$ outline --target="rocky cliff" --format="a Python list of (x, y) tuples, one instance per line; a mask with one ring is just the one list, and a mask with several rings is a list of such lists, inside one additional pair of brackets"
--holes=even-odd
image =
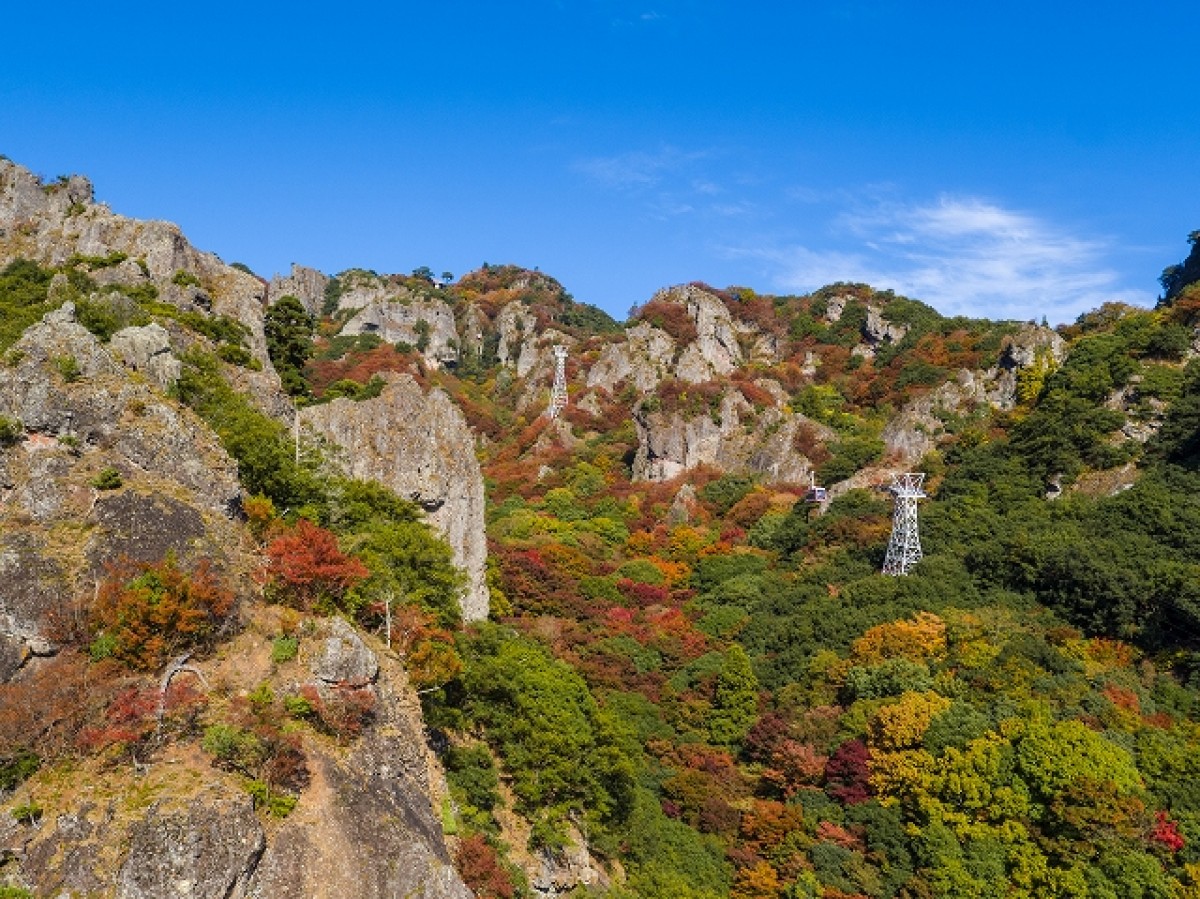
[(0, 849), (9, 877), (41, 895), (83, 895), (121, 899), (229, 899), (294, 899), (389, 899), (398, 895), (431, 899), (468, 899), (471, 895), (454, 870), (431, 803), (429, 758), (425, 747), (418, 703), (397, 660), (372, 648), (339, 618), (314, 623), (299, 640), (298, 658), (283, 665), (271, 662), (263, 650), (278, 626), (265, 609), (251, 610), (246, 630), (214, 658), (190, 667), (191, 674), (211, 686), (208, 715), (225, 714), (253, 689), (260, 695), (298, 695), (304, 688), (333, 697), (347, 690), (369, 699), (371, 714), (364, 733), (348, 748), (310, 728), (298, 733), (293, 743), (306, 757), (306, 784), (293, 811), (280, 821), (245, 793), (245, 778), (213, 767), (212, 758), (187, 740), (167, 743), (132, 767), (86, 758), (77, 769), (46, 779), (36, 776), (21, 786), (16, 800), (38, 811), (21, 820), (7, 815), (0, 823)]
[(121, 556), (155, 560), (172, 551), (185, 558), (207, 555), (232, 562), (230, 549), (239, 543), (229, 517), (240, 495), (235, 466), (209, 429), (186, 409), (169, 400), (139, 372), (127, 367), (75, 320), (69, 303), (32, 328), (6, 354), (0, 370), (0, 415), (8, 425), (7, 446), (0, 447), (0, 642), (0, 675), (11, 676), (30, 651), (51, 652), (54, 645), (45, 627), (47, 618), (86, 586), (103, 564)]
[(471, 621), (487, 618), (489, 600), (486, 579), (486, 539), (484, 531), (484, 483), (475, 452), (474, 437), (459, 409), (443, 391), (424, 392), (408, 375), (392, 375), (380, 396), (359, 402), (342, 399), (301, 410), (301, 426), (328, 439), (343, 450), (339, 459), (351, 476), (379, 481), (402, 497), (413, 500), (426, 510), (429, 522), (450, 543), (456, 562), (468, 577), (468, 588), (462, 599), (463, 619)]
[[(118, 331), (106, 345), (80, 324), (68, 302), (36, 324), (3, 354), (0, 369), (0, 757), (12, 735), (35, 740), (48, 765), (2, 798), (27, 814), (0, 816), (0, 882), (26, 887), (36, 895), (126, 897), (313, 897), (465, 899), (471, 895), (455, 872), (433, 808), (440, 776), (427, 750), (419, 705), (398, 657), (366, 642), (346, 621), (303, 616), (261, 604), (257, 583), (262, 556), (239, 521), (241, 493), (236, 466), (205, 422), (165, 394), (180, 373), (179, 355), (201, 338), (155, 324)], [(218, 653), (174, 662), (161, 677), (94, 666), (79, 644), (79, 631), (109, 564), (123, 558), (153, 563), (172, 557), (188, 568), (205, 559), (234, 590), (235, 603)], [(293, 815), (280, 822), (262, 795), (247, 793), (250, 769), (224, 768), (203, 744), (204, 726), (245, 720), (246, 695), (273, 696), (267, 720), (284, 714), (283, 697), (311, 696), (316, 709), (342, 708), (351, 695), (360, 714), (354, 729), (336, 731), (316, 717), (295, 739), (305, 772)], [(293, 661), (272, 660), (272, 645), (287, 632), (299, 647)], [(80, 759), (62, 768), (48, 763), (65, 752)], [(409, 396), (408, 417), (429, 403)], [(174, 712), (179, 694), (190, 711)], [(435, 400), (433, 407), (463, 426)]]
[(75, 176), (45, 184), (28, 170), (8, 160), (0, 160), (0, 265), (19, 257), (58, 266), (73, 257), (105, 261), (100, 280), (154, 286), (164, 301), (186, 308), (230, 316), (249, 328), (251, 351), (270, 372), (262, 326), (265, 287), (257, 277), (223, 263), (217, 256), (194, 249), (175, 224), (161, 221), (143, 221), (120, 216), (95, 200), (92, 185), (86, 178)]

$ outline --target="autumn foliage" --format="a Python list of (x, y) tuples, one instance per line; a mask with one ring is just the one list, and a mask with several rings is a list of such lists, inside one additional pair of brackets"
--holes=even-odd
[(133, 668), (154, 670), (182, 651), (203, 645), (213, 637), (233, 608), (234, 595), (221, 581), (209, 563), (202, 560), (191, 573), (183, 569), (175, 558), (169, 557), (158, 563), (133, 562), (127, 559), (110, 566), (89, 611), (89, 620), (94, 638), (90, 650), (94, 658), (113, 658)]
[(479, 899), (512, 899), (515, 895), (515, 887), (509, 874), (500, 864), (496, 851), (481, 834), (474, 834), (461, 841), (455, 854), (455, 860), (458, 870), (464, 881)]
[(301, 517), (295, 525), (271, 541), (266, 547), (268, 587), (270, 594), (280, 602), (305, 610), (336, 607), (349, 589), (369, 575), (369, 571), (361, 561), (342, 552), (338, 546), (337, 537), (331, 532)]

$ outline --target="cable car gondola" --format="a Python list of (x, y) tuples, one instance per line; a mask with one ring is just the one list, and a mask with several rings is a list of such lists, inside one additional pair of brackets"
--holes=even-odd
[(810, 487), (806, 493), (804, 499), (806, 503), (819, 504), (826, 502), (827, 498), (827, 491), (825, 487), (816, 485), (815, 472), (810, 473), (811, 481)]

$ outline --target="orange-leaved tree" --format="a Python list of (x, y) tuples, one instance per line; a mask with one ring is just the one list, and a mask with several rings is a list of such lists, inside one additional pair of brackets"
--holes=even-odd
[(88, 618), (93, 636), (89, 651), (93, 659), (113, 658), (134, 668), (153, 669), (185, 650), (201, 646), (213, 637), (233, 608), (234, 595), (221, 581), (208, 562), (203, 560), (190, 572), (183, 569), (172, 554), (157, 563), (139, 562), (123, 559), (109, 567), (107, 575), (99, 586)]
[(295, 525), (271, 541), (264, 550), (267, 557), (268, 594), (277, 601), (306, 610), (336, 607), (349, 589), (370, 575), (362, 560), (342, 553), (334, 533), (300, 517)]

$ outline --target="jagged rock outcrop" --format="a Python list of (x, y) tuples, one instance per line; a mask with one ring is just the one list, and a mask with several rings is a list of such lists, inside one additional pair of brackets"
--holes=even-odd
[[(28, 657), (47, 652), (46, 620), (109, 562), (123, 556), (154, 561), (173, 550), (183, 559), (199, 554), (222, 560), (236, 543), (228, 517), (240, 494), (236, 467), (210, 430), (194, 414), (170, 400), (116, 360), (96, 338), (73, 319), (73, 308), (67, 304), (30, 328), (7, 353), (8, 365), (0, 366), (0, 416), (18, 424), (23, 434), (12, 446), (0, 447), (0, 596), (0, 679), (8, 679)], [(86, 523), (87, 530), (65, 544), (54, 529)]]
[(722, 395), (718, 407), (707, 414), (685, 415), (681, 412), (650, 411), (645, 402), (635, 407), (633, 415), (640, 443), (632, 466), (633, 480), (666, 481), (700, 465), (709, 465), (731, 472), (748, 472), (761, 475), (768, 482), (805, 483), (809, 478), (812, 463), (795, 448), (802, 429), (807, 431), (807, 442), (829, 442), (835, 438), (832, 430), (800, 414), (773, 407), (758, 411), (735, 390)]
[(324, 641), (322, 651), (310, 662), (310, 669), (315, 677), (328, 684), (345, 684), (360, 686), (373, 682), (379, 671), (378, 660), (351, 625), (341, 618), (334, 618), (330, 620), (329, 633)]
[(405, 342), (419, 349), (428, 362), (437, 365), (452, 365), (458, 361), (458, 336), (452, 309), (444, 301), (424, 298), (411, 298), (404, 300), (374, 300), (355, 314), (339, 332), (344, 335), (375, 334), (388, 343)]
[(325, 293), (330, 281), (329, 277), (317, 270), (293, 263), (290, 274), (286, 276), (276, 274), (267, 285), (265, 299), (267, 305), (273, 304), (285, 296), (295, 296), (310, 315), (319, 315), (325, 303)]
[(337, 311), (350, 317), (339, 333), (345, 335), (374, 334), (389, 343), (406, 343), (417, 348), (430, 365), (454, 365), (459, 357), (459, 337), (453, 311), (443, 300), (414, 291), (407, 285), (366, 272), (354, 270), (340, 276), (341, 289)]
[(988, 403), (988, 394), (982, 378), (967, 370), (961, 370), (955, 381), (948, 382), (913, 400), (897, 413), (885, 426), (881, 435), (887, 449), (893, 455), (910, 463), (916, 463), (927, 453), (936, 448), (939, 438), (946, 433), (945, 422), (949, 417), (969, 413), (979, 405)]
[(852, 296), (843, 294), (828, 298), (826, 305), (826, 311), (824, 317), (827, 322), (834, 323), (839, 322), (843, 314), (848, 303), (856, 299)]
[(513, 301), (504, 306), (496, 316), (494, 326), (498, 334), (497, 359), (501, 365), (517, 368), (526, 342), (535, 339), (536, 318), (520, 301)]
[(650, 392), (668, 376), (689, 383), (699, 384), (725, 377), (748, 362), (778, 362), (778, 340), (772, 335), (764, 334), (756, 326), (733, 317), (721, 299), (696, 285), (682, 285), (658, 291), (648, 304), (679, 304), (695, 329), (696, 337), (680, 347), (671, 335), (647, 322), (640, 322), (625, 330), (624, 340), (614, 342), (605, 347), (587, 375), (587, 387), (601, 387), (610, 392), (621, 383), (630, 383), (641, 393)]
[(458, 407), (439, 389), (426, 394), (409, 375), (392, 375), (379, 397), (358, 402), (342, 398), (326, 404), (302, 410), (301, 424), (345, 450), (341, 462), (351, 476), (379, 481), (402, 497), (414, 500), (426, 510), (430, 524), (445, 538), (453, 550), (456, 563), (466, 574), (469, 582), (461, 604), (464, 620), (486, 619), (489, 601), (486, 580), (486, 540), (484, 532), (484, 486), (471, 431)]
[(298, 896), (334, 899), (390, 899), (399, 895), (432, 899), (468, 899), (471, 895), (452, 866), (430, 799), (429, 765), (418, 701), (396, 661), (380, 659), (348, 623), (333, 618), (317, 637), (315, 654), (307, 660), (307, 668), (328, 687), (367, 686), (376, 698), (374, 722), (347, 757), (337, 758), (323, 751), (312, 753), (313, 780), (299, 806), (273, 836), (247, 888), (246, 899), (291, 899)]
[(667, 522), (672, 525), (686, 524), (691, 521), (698, 508), (697, 492), (691, 483), (684, 483), (674, 497), (667, 513)]
[(1018, 332), (1005, 338), (996, 367), (981, 371), (959, 370), (956, 378), (911, 401), (888, 422), (881, 435), (890, 454), (900, 462), (910, 465), (935, 448), (946, 433), (946, 421), (953, 417), (969, 414), (982, 407), (1000, 410), (1011, 410), (1017, 403), (1018, 372), (1040, 365), (1051, 371), (1063, 362), (1066, 352), (1066, 342), (1052, 329), (1025, 324)]
[(460, 346), (462, 351), (477, 356), (482, 356), (485, 347), (486, 333), (489, 326), (487, 318), (477, 305), (471, 302), (463, 314), (460, 324)]
[(998, 409), (1006, 410), (1015, 407), (1017, 400), (1017, 375), (1019, 371), (1044, 363), (1051, 370), (1061, 365), (1067, 355), (1067, 343), (1058, 333), (1047, 327), (1025, 324), (1017, 332), (1005, 338), (996, 369), (988, 371), (989, 376), (994, 378), (994, 384), (989, 391), (989, 402)]
[(176, 384), (182, 369), (181, 361), (173, 355), (169, 335), (166, 329), (156, 323), (140, 327), (128, 327), (112, 335), (109, 345), (110, 350), (128, 368), (141, 372), (162, 391), (166, 392)]
[(624, 340), (607, 345), (588, 373), (586, 383), (589, 388), (600, 387), (610, 392), (621, 382), (631, 383), (639, 393), (649, 392), (668, 374), (675, 354), (675, 341), (663, 331), (644, 321), (626, 330)]
[(538, 866), (529, 884), (535, 896), (549, 898), (570, 896), (582, 886), (586, 888), (604, 888), (612, 885), (608, 875), (592, 856), (580, 834), (574, 831), (572, 840), (560, 854), (556, 855), (544, 850), (535, 855)]
[[(107, 206), (95, 202), (91, 183), (78, 175), (44, 185), (32, 172), (8, 160), (0, 159), (0, 265), (21, 257), (52, 265), (63, 265), (71, 256), (100, 258), (123, 253), (127, 258), (115, 265), (106, 263), (91, 273), (101, 282), (156, 286), (160, 299), (185, 309), (226, 315), (241, 322), (249, 331), (248, 348), (264, 369), (254, 375), (256, 393), (278, 391), (278, 381), (267, 354), (263, 325), (265, 287), (257, 277), (227, 265), (214, 255), (194, 249), (175, 224), (161, 221), (142, 221), (114, 214)], [(201, 284), (176, 283), (181, 271)]]
[(884, 343), (897, 343), (905, 337), (909, 329), (907, 325), (891, 322), (885, 319), (880, 309), (869, 305), (863, 330), (864, 337), (873, 345)]
[[(227, 456), (212, 433), (195, 415), (134, 378), (92, 334), (74, 320), (74, 308), (67, 304), (28, 330), (7, 355), (17, 364), (0, 368), (0, 414), (20, 421), (26, 433), (23, 458), (33, 465), (44, 450), (58, 451), (40, 458), (58, 459), (77, 451), (86, 459), (94, 452), (127, 477), (140, 473), (165, 479), (189, 490), (211, 510), (226, 512), (240, 495), (235, 463)], [(42, 521), (56, 513), (34, 501), (30, 513)], [(48, 492), (41, 499), (50, 501)]]
[(651, 300), (682, 303), (696, 327), (697, 336), (682, 352), (675, 366), (675, 377), (693, 383), (702, 383), (730, 373), (745, 361), (738, 341), (739, 323), (735, 323), (727, 308), (718, 298), (696, 286), (686, 285), (658, 292)]

